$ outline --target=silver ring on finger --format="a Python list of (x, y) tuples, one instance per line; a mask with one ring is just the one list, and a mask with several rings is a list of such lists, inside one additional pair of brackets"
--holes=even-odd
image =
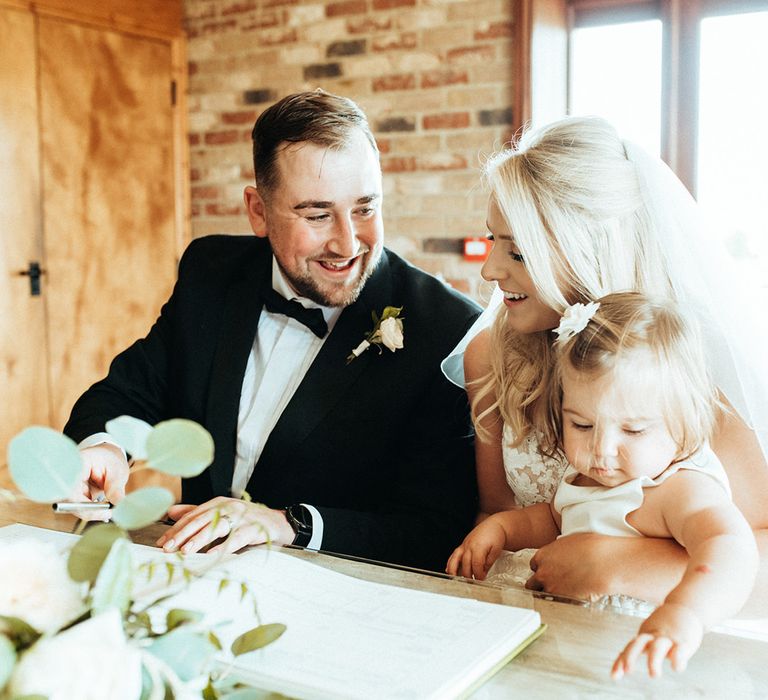
[(220, 520), (226, 522), (227, 526), (227, 530), (226, 535), (229, 535), (233, 531), (234, 527), (232, 519), (228, 514), (224, 514), (220, 516)]

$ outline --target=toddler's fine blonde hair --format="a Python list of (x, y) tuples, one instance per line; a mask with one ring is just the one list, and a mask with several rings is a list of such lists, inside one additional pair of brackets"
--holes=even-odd
[(676, 460), (687, 458), (701, 448), (710, 438), (714, 427), (718, 405), (716, 391), (707, 368), (698, 320), (671, 300), (650, 298), (637, 292), (624, 292), (609, 295), (599, 300), (599, 307), (584, 329), (564, 341), (555, 343), (556, 362), (548, 395), (550, 427), (542, 431), (552, 441), (561, 444), (562, 432), (562, 380), (564, 372), (573, 371), (589, 379), (609, 376), (613, 380), (641, 391), (651, 382), (659, 389), (666, 427), (680, 449)]

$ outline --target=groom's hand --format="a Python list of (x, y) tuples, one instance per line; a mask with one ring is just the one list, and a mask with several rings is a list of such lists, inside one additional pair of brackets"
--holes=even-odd
[(295, 534), (283, 511), (268, 508), (264, 505), (227, 497), (218, 497), (200, 505), (177, 505), (170, 508), (168, 514), (176, 522), (155, 543), (168, 552), (180, 551), (184, 553), (198, 552), (216, 540), (225, 538), (223, 542), (211, 548), (207, 552), (234, 552), (246, 546), (267, 543), (278, 545), (290, 544), (295, 539)]
[[(105, 500), (114, 504), (120, 501), (125, 495), (125, 489), (129, 474), (129, 466), (123, 451), (117, 446), (107, 443), (103, 443), (98, 445), (81, 449), (80, 454), (83, 465), (82, 478), (75, 492), (71, 496), (69, 500), (74, 501), (90, 501)], [(84, 520), (108, 520), (111, 512), (106, 511), (81, 511), (73, 514)]]

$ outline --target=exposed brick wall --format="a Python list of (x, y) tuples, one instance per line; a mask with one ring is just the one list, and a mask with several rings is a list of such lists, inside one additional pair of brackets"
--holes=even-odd
[(478, 263), (464, 263), (458, 253), (463, 236), (481, 234), (484, 230), (486, 196), (478, 184), (481, 160), (509, 139), (513, 111), (512, 0), (185, 0), (185, 23), (188, 34), (190, 130), (193, 235), (249, 231), (242, 203), (242, 189), (254, 179), (249, 146), (252, 123), (264, 108), (287, 93), (319, 87), (355, 99), (367, 113), (380, 147), (385, 184), (384, 210), (387, 245), (426, 270), (441, 274), (460, 290), (482, 297)]

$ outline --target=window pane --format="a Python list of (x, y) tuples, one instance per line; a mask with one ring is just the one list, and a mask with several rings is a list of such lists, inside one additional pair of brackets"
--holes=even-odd
[(768, 81), (765, 76), (768, 65), (768, 11), (730, 16), (707, 18), (701, 21), (700, 88), (697, 189), (698, 200), (722, 233), (726, 245), (747, 274), (756, 275), (761, 283), (768, 286), (768, 139)]
[(659, 19), (635, 22), (573, 29), (570, 35), (570, 72), (569, 111), (575, 115), (593, 114), (602, 116), (612, 122), (623, 136), (634, 141), (654, 154), (660, 154), (661, 98), (662, 25)]

